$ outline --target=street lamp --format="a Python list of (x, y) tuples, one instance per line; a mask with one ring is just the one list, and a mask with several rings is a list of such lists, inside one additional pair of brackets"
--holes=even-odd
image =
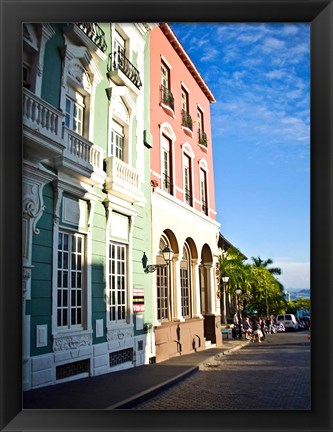
[(172, 261), (174, 254), (173, 250), (168, 246), (166, 246), (162, 251), (163, 258), (166, 263), (167, 264), (157, 264), (147, 265), (148, 260), (145, 254), (144, 253), (143, 265), (145, 269), (145, 273), (151, 273), (155, 271), (159, 267), (164, 267)]
[(236, 293), (238, 301), (238, 316), (239, 334), (239, 338), (241, 341), (242, 337), (241, 318), (240, 315), (240, 296), (242, 292), (240, 288), (239, 287), (236, 289)]

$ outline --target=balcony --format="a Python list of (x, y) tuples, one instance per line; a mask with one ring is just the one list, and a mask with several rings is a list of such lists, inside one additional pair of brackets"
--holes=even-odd
[(182, 122), (181, 124), (184, 131), (186, 133), (190, 136), (192, 137), (193, 135), (193, 124), (192, 119), (189, 113), (184, 110), (182, 110), (181, 113), (182, 118)]
[(186, 204), (190, 205), (188, 206), (193, 206), (193, 198), (191, 190), (187, 188), (185, 188), (184, 193), (185, 200)]
[(63, 125), (64, 121), (64, 114), (26, 89), (23, 89), (23, 126), (24, 148), (24, 157), (32, 162), (37, 163), (44, 161), (55, 168), (57, 168), (89, 184), (103, 184), (105, 179), (105, 173), (103, 170), (103, 150), (86, 139)]
[(58, 157), (55, 163), (55, 167), (91, 185), (103, 184), (105, 180), (105, 173), (103, 170), (103, 163), (104, 153), (102, 149), (75, 132), (63, 125), (63, 132), (65, 147), (62, 156)]
[(199, 145), (204, 147), (205, 148), (209, 147), (208, 146), (207, 134), (203, 131), (199, 129), (198, 132), (198, 141)]
[(203, 214), (208, 215), (208, 208), (207, 203), (205, 199), (202, 199), (201, 202), (201, 209), (202, 213), (205, 213)]
[(174, 98), (172, 92), (166, 87), (162, 85), (161, 85), (160, 89), (161, 95), (161, 102), (160, 102), (163, 108), (165, 108), (173, 117), (174, 115)]
[(173, 195), (173, 185), (171, 177), (166, 173), (163, 173), (162, 182), (162, 189), (172, 195)]
[(95, 23), (77, 23), (78, 26), (104, 54), (107, 49), (107, 45), (105, 39), (105, 34), (99, 25)]
[(142, 83), (140, 77), (140, 73), (124, 54), (124, 52), (119, 51), (109, 55), (109, 59), (107, 67), (108, 75), (109, 79), (112, 79), (116, 84), (121, 85), (127, 85), (128, 81), (134, 86), (133, 89), (136, 89), (136, 93), (142, 87)]
[(142, 203), (145, 201), (143, 192), (141, 191), (139, 174), (137, 170), (115, 156), (111, 156), (106, 159), (106, 176), (105, 189), (108, 193), (128, 202), (132, 204), (135, 203)]
[(62, 123), (64, 120), (64, 114), (48, 103), (35, 95), (27, 89), (23, 89), (23, 126), (24, 148), (24, 156), (28, 158), (32, 161), (38, 163), (44, 160), (52, 159), (62, 154), (65, 147), (65, 143), (62, 137)]

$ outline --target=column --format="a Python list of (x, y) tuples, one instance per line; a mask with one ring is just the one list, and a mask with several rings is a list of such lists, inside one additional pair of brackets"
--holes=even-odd
[(23, 177), (22, 210), (23, 214), (22, 225), (22, 256), (23, 260), (22, 279), (22, 293), (23, 305), (22, 309), (23, 359), (23, 391), (27, 390), (31, 388), (30, 329), (30, 316), (26, 315), (26, 301), (31, 299), (31, 278), (33, 269), (32, 260), (32, 242), (33, 234), (39, 234), (37, 224), (45, 208), (42, 193), (44, 185), (52, 178), (51, 173), (41, 166), (34, 165), (30, 163), (24, 162), (23, 169)]
[(196, 318), (201, 318), (203, 317), (201, 313), (201, 302), (200, 295), (201, 297), (200, 286), (200, 273), (199, 268), (198, 259), (192, 259), (191, 264), (191, 277), (192, 275), (191, 282), (192, 293), (193, 297), (192, 302), (193, 317)]
[(172, 263), (172, 267), (173, 271), (171, 280), (173, 281), (171, 289), (172, 291), (172, 297), (171, 302), (172, 300), (173, 317), (173, 321), (184, 321), (181, 312), (181, 292), (180, 269), (180, 260), (179, 255), (175, 254)]

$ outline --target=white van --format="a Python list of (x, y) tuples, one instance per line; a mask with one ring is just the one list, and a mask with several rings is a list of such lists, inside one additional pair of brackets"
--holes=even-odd
[(297, 321), (295, 315), (291, 314), (278, 314), (276, 318), (277, 323), (278, 325), (281, 321), (283, 323), (286, 329), (291, 329), (295, 331), (299, 329), (298, 328), (299, 326)]

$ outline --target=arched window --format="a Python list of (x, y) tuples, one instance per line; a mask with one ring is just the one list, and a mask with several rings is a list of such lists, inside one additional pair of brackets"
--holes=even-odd
[(182, 259), (180, 263), (180, 270), (181, 292), (181, 315), (185, 318), (191, 318), (191, 273), (190, 268), (191, 270), (190, 264), (191, 260), (190, 249), (187, 243), (185, 243), (183, 248), (183, 252)]
[(157, 317), (158, 321), (167, 321), (171, 319), (170, 314), (170, 286), (169, 267), (165, 262), (163, 258), (162, 251), (169, 244), (166, 237), (162, 236), (160, 239), (159, 252), (156, 258), (156, 263), (164, 266), (157, 267)]

